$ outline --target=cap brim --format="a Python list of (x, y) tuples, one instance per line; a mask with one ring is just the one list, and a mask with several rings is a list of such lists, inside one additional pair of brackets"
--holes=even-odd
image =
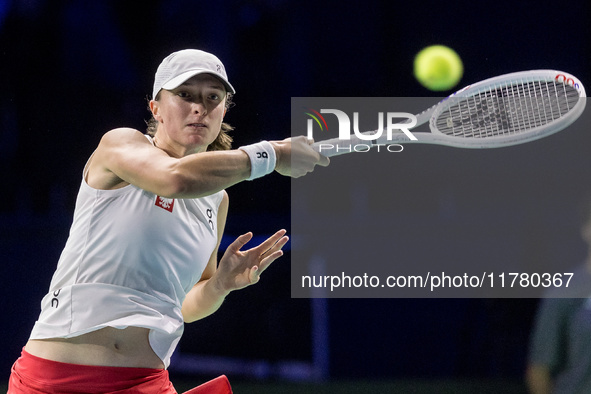
[(203, 74), (208, 74), (212, 75), (218, 79), (223, 83), (227, 91), (232, 94), (235, 94), (235, 90), (231, 84), (220, 74), (207, 69), (195, 69), (193, 70), (187, 71), (173, 78), (164, 84), (163, 83), (162, 89), (171, 90), (176, 88), (182, 84), (189, 79), (196, 75)]

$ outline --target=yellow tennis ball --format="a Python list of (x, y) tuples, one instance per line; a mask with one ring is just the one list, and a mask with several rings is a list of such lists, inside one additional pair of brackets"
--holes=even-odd
[(434, 45), (422, 49), (416, 56), (414, 60), (414, 74), (417, 80), (426, 88), (435, 91), (444, 91), (449, 90), (458, 84), (463, 74), (463, 64), (458, 54), (452, 49), (446, 46), (440, 45)]

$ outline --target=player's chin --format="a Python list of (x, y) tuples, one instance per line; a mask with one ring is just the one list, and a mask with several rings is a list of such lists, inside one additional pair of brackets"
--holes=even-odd
[(206, 134), (196, 133), (191, 133), (187, 135), (185, 140), (188, 147), (192, 147), (192, 150), (205, 151), (206, 149), (215, 139), (210, 136)]

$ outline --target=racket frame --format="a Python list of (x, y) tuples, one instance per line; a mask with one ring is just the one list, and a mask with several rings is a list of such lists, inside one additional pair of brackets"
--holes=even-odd
[[(393, 133), (389, 136), (382, 132), (380, 137), (371, 141), (361, 139), (353, 133), (349, 139), (343, 139), (335, 138), (314, 143), (312, 147), (317, 151), (326, 156), (333, 156), (352, 152), (351, 147), (356, 145), (375, 146), (416, 143), (433, 144), (462, 148), (478, 149), (503, 147), (519, 144), (536, 140), (555, 133), (569, 126), (582, 114), (586, 105), (586, 94), (582, 83), (574, 76), (565, 72), (554, 70), (532, 70), (528, 71), (516, 72), (495, 77), (464, 87), (416, 116), (417, 123), (412, 129), (429, 122), (430, 133), (422, 132), (413, 134), (418, 138), (412, 141), (403, 133)], [(509, 86), (514, 83), (523, 83), (538, 82), (542, 83), (553, 82), (557, 79), (570, 85), (577, 90), (579, 98), (573, 108), (569, 110), (567, 114), (545, 124), (514, 134), (482, 137), (458, 137), (450, 136), (439, 131), (435, 123), (439, 115), (460, 102), (480, 94)], [(377, 130), (361, 133), (368, 136), (376, 134)]]

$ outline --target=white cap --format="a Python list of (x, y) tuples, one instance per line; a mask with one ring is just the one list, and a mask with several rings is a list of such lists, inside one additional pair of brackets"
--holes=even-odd
[(225, 85), (227, 92), (234, 94), (235, 90), (229, 82), (224, 66), (220, 60), (212, 54), (200, 50), (190, 49), (175, 52), (166, 57), (159, 66), (155, 75), (152, 99), (154, 99), (161, 89), (171, 90), (176, 88), (195, 75), (206, 73), (215, 76)]

